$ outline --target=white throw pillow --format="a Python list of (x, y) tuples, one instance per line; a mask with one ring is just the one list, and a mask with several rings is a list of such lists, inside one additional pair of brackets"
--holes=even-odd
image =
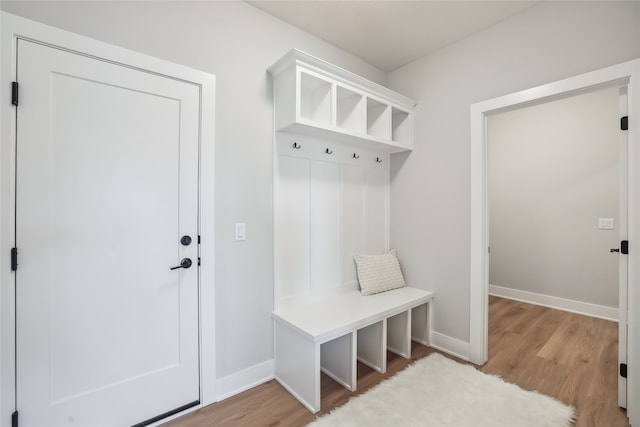
[(370, 295), (406, 286), (396, 254), (396, 250), (391, 250), (388, 254), (376, 255), (355, 254), (354, 258), (357, 268), (357, 273), (362, 295)]

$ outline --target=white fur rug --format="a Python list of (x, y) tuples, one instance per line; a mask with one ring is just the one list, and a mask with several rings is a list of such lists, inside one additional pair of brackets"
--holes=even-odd
[(547, 396), (534, 392), (526, 391), (495, 376), (483, 374), (471, 366), (455, 362), (439, 354), (435, 353), (416, 362), (391, 378), (381, 383), (362, 395), (351, 399), (348, 403), (313, 422), (308, 426), (319, 427), (449, 427), (570, 427), (574, 419), (574, 409)]

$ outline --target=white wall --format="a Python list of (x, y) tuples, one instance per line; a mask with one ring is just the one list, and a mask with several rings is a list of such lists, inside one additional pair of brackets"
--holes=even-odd
[[(273, 355), (271, 313), (273, 306), (272, 122), (273, 116), (271, 85), (266, 69), (289, 50), (295, 47), (380, 83), (385, 84), (386, 74), (356, 58), (243, 2), (198, 1), (194, 2), (55, 2), (17, 2), (3, 1), (0, 5), (5, 11), (57, 27), (212, 73), (217, 76), (216, 125), (216, 276), (217, 374), (220, 378), (272, 359)], [(234, 242), (234, 222), (247, 222), (247, 241)]]
[[(490, 218), (490, 253), (489, 281), (491, 285), (610, 307), (618, 307), (618, 254), (611, 254), (609, 249), (619, 247), (619, 120), (619, 89), (615, 87), (488, 116), (487, 121), (488, 161), (487, 178)], [(614, 230), (598, 229), (599, 217), (614, 218)]]
[[(217, 310), (217, 361), (219, 378), (273, 358), (270, 312), (273, 304), (272, 149), (272, 99), (266, 68), (294, 46), (384, 85), (385, 74), (360, 60), (242, 2), (14, 2), (2, 0), (2, 10), (212, 73), (217, 76), (216, 156)], [(640, 2), (545, 2), (510, 19), (396, 71), (388, 77), (391, 87), (418, 100), (415, 152), (395, 155), (392, 163), (391, 228), (392, 246), (400, 250), (405, 275), (410, 284), (436, 291), (435, 331), (468, 342), (469, 318), (469, 104), (634, 58), (640, 57)], [(234, 222), (247, 222), (247, 242), (237, 243), (233, 241)]]
[(416, 112), (416, 149), (410, 154), (393, 155), (391, 175), (391, 245), (403, 253), (403, 269), (408, 283), (435, 291), (434, 328), (436, 332), (467, 342), (469, 338), (469, 293), (470, 185), (469, 114), (470, 104), (640, 57), (640, 2), (543, 2), (509, 19), (389, 74), (389, 87), (418, 100)]

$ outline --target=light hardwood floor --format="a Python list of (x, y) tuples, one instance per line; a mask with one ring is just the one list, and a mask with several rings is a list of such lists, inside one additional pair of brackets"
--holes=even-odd
[[(479, 369), (484, 372), (499, 375), (525, 389), (539, 391), (575, 407), (578, 414), (577, 427), (629, 427), (624, 410), (617, 407), (617, 327), (616, 323), (495, 297), (490, 297), (489, 361)], [(199, 410), (168, 423), (163, 427), (258, 426), (302, 426), (316, 418), (276, 382), (272, 380), (245, 392)], [(358, 390), (353, 394), (322, 374), (322, 410), (319, 415), (326, 413), (403, 369), (414, 360), (424, 357), (435, 350), (413, 343), (411, 361), (389, 353), (387, 374), (380, 374), (362, 365), (358, 364)]]

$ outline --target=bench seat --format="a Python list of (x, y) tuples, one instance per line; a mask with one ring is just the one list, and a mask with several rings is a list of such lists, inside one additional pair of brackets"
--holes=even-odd
[(362, 296), (358, 290), (335, 295), (319, 301), (292, 308), (281, 309), (273, 312), (275, 335), (275, 363), (276, 379), (303, 404), (314, 413), (320, 410), (320, 370), (353, 392), (356, 388), (356, 365), (358, 360), (381, 372), (386, 370), (386, 349), (410, 359), (410, 343), (412, 339), (429, 346), (431, 339), (431, 304), (433, 297), (432, 292), (410, 287), (405, 287), (369, 296)]

